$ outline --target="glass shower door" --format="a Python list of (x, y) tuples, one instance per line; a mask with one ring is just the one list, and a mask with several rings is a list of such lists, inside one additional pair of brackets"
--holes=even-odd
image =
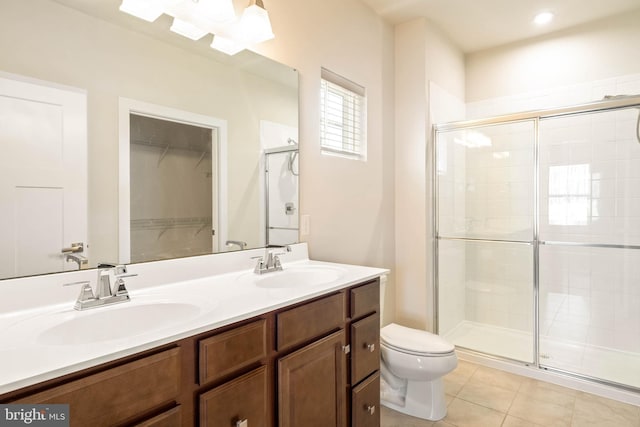
[(636, 107), (540, 120), (540, 365), (586, 376), (640, 388), (640, 141), (635, 137), (639, 111)]
[(436, 135), (437, 202), (436, 221), (438, 306), (438, 333), (458, 347), (529, 363), (534, 363), (534, 298), (535, 184), (535, 121), (530, 120), (470, 128), (438, 131)]

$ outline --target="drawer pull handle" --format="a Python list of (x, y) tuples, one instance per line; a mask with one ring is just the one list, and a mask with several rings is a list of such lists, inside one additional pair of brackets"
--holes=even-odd
[(366, 405), (366, 410), (370, 415), (374, 415), (375, 413), (375, 405), (368, 405), (367, 407)]
[(375, 345), (374, 343), (372, 344), (366, 344), (366, 347), (369, 352), (374, 352), (375, 350)]
[(248, 420), (249, 419), (245, 419), (243, 420), (238, 420), (236, 423), (235, 427), (249, 427)]
[(344, 354), (349, 354), (351, 350), (350, 349), (350, 345), (344, 345), (346, 346), (342, 346), (342, 350)]

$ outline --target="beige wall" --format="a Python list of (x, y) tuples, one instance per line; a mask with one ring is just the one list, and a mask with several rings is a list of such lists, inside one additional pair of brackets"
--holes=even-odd
[(395, 30), (396, 68), (396, 162), (395, 202), (396, 264), (396, 321), (409, 326), (433, 331), (433, 304), (432, 266), (431, 175), (431, 132), (429, 90), (431, 81), (455, 96), (464, 99), (464, 58), (461, 51), (440, 31), (424, 18), (396, 26)]
[[(298, 69), (300, 73), (300, 167), (301, 203), (300, 214), (310, 216), (310, 235), (300, 237), (308, 243), (311, 257), (316, 259), (391, 268), (395, 273), (394, 262), (394, 97), (393, 28), (358, 0), (326, 0), (322, 1), (273, 0), (264, 2), (270, 15), (276, 39), (257, 47), (260, 53)], [(319, 88), (321, 67), (325, 67), (365, 87), (367, 95), (367, 134), (368, 154), (366, 163), (320, 154), (319, 139)], [(393, 279), (387, 288), (385, 318), (390, 319), (393, 315)]]
[(638, 73), (640, 69), (640, 9), (593, 23), (525, 42), (513, 44), (468, 55), (466, 71), (466, 101), (470, 102), (503, 96), (541, 90)]

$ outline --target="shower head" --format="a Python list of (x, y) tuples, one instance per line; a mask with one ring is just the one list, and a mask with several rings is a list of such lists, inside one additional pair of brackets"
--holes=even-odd
[(288, 144), (292, 144), (296, 146), (298, 145), (297, 141), (293, 140), (295, 139), (289, 138), (288, 138), (287, 142)]

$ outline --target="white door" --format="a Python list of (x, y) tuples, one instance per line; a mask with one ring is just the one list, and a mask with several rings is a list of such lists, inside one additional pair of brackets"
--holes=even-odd
[(0, 80), (0, 141), (2, 152), (0, 159), (0, 278), (22, 276), (78, 269), (78, 264), (65, 261), (62, 249), (74, 243), (83, 243), (85, 247), (83, 255), (87, 257), (87, 153), (86, 94), (79, 90), (63, 88), (2, 76)]

